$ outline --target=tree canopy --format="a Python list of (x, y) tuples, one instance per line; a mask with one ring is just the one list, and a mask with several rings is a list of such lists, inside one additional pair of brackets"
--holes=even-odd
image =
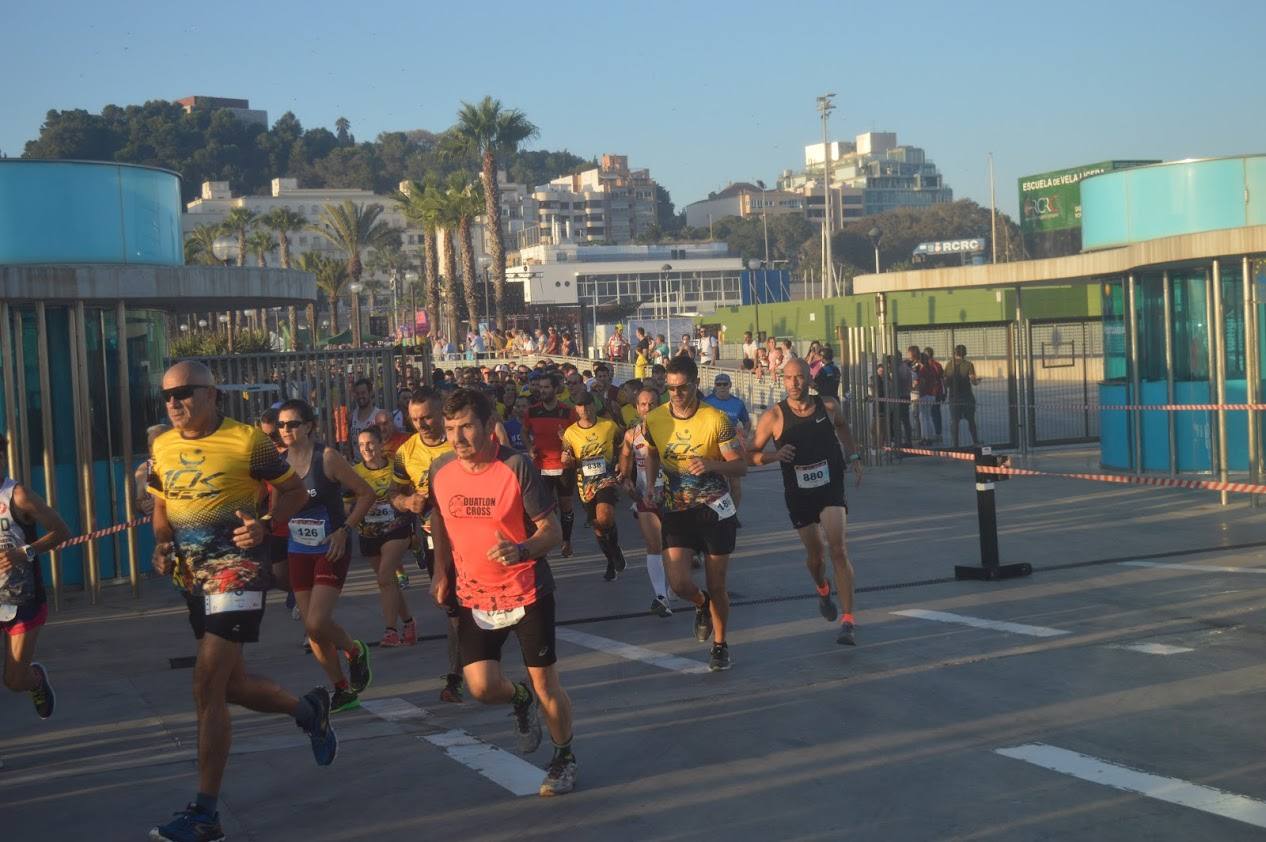
[[(424, 180), (431, 172), (443, 177), (457, 170), (470, 168), (470, 161), (451, 154), (451, 145), (444, 142), (454, 129), (438, 133), (422, 130), (382, 132), (374, 141), (357, 142), (350, 123), (340, 117), (333, 131), (323, 127), (305, 128), (294, 114), (287, 111), (269, 127), (243, 122), (226, 110), (195, 110), (188, 114), (176, 103), (156, 99), (140, 105), (107, 106), (97, 115), (82, 109), (48, 111), (37, 138), (26, 143), (24, 158), (80, 159), (142, 164), (175, 170), (181, 174), (184, 201), (198, 197), (203, 181), (228, 181), (235, 195), (267, 195), (273, 177), (297, 178), (303, 187), (358, 188), (390, 195), (404, 179)], [(498, 161), (512, 180), (534, 186), (571, 171), (591, 165), (591, 160), (565, 151), (514, 151)]]

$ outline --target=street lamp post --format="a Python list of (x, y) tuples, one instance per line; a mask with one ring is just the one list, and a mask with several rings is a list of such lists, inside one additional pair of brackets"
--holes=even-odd
[(361, 346), (361, 325), (360, 302), (360, 292), (364, 289), (364, 285), (359, 282), (352, 282), (348, 288), (352, 295), (352, 341), (353, 347), (358, 348)]
[(880, 274), (880, 264), (879, 243), (882, 237), (882, 231), (876, 226), (870, 229), (867, 235), (873, 247), (874, 251), (875, 273)]
[(769, 240), (767, 214), (766, 186), (763, 180), (758, 179), (755, 183), (761, 190), (762, 214), (762, 218), (764, 242), (764, 263), (768, 265), (769, 259)]
[(831, 236), (833, 232), (832, 215), (832, 201), (830, 185), (830, 150), (828, 138), (829, 113), (836, 107), (832, 103), (835, 93), (829, 93), (817, 98), (817, 107), (821, 116), (823, 143), (823, 175), (824, 203), (823, 248), (822, 252), (823, 264), (823, 296), (835, 295), (835, 283)]
[(669, 304), (668, 287), (666, 274), (672, 270), (672, 266), (666, 262), (661, 268), (661, 285), (664, 295), (664, 313), (666, 324), (666, 336), (670, 349), (672, 340), (671, 321), (671, 312)]
[(413, 344), (417, 344), (416, 330), (417, 316), (416, 283), (419, 278), (419, 274), (414, 271), (407, 271), (404, 276), (406, 282), (409, 286), (410, 304), (410, 310), (407, 322), (409, 326), (408, 330), (409, 336), (415, 340)]

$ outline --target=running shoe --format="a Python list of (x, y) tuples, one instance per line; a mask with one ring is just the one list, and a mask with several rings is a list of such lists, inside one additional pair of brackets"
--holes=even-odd
[(402, 568), (396, 571), (396, 580), (398, 587), (402, 590), (408, 590), (410, 587), (410, 581), (409, 577)]
[(556, 753), (547, 769), (547, 773), (539, 789), (539, 796), (544, 797), (551, 797), (574, 791), (577, 768), (575, 756), (569, 753), (566, 757)]
[(293, 591), (288, 591), (285, 602), (285, 608), (290, 611), (294, 611), (297, 607), (297, 601)]
[(698, 642), (706, 642), (713, 633), (713, 625), (710, 610), (710, 596), (704, 591), (704, 601), (702, 605), (696, 607), (694, 623), (694, 634)]
[(40, 679), (40, 685), (29, 692), (36, 711), (40, 718), (46, 720), (52, 716), (55, 708), (56, 694), (49, 680), (47, 672), (43, 665), (37, 662), (32, 662), (31, 667), (38, 672)]
[(349, 679), (352, 689), (358, 694), (366, 689), (372, 683), (372, 672), (368, 648), (363, 641), (355, 640), (356, 654), (355, 658), (349, 658)]
[(446, 684), (440, 694), (441, 701), (448, 703), (460, 704), (464, 701), (462, 695), (462, 676), (454, 674), (448, 674), (446, 677)]
[(542, 739), (542, 730), (539, 715), (539, 706), (531, 689), (526, 683), (519, 683), (527, 692), (528, 697), (526, 701), (520, 704), (515, 704), (513, 713), (516, 723), (516, 729), (519, 736), (519, 747), (520, 753), (525, 755), (534, 752), (539, 746)]
[(329, 766), (334, 762), (338, 751), (338, 739), (330, 721), (331, 701), (329, 692), (323, 687), (317, 687), (305, 694), (303, 699), (313, 706), (316, 711), (315, 726), (312, 730), (299, 726), (309, 736), (314, 757), (318, 766)]
[(621, 550), (616, 546), (615, 553), (616, 556), (615, 561), (615, 572), (618, 574), (622, 573), (626, 570), (627, 564), (626, 560)]
[(358, 692), (351, 688), (336, 688), (334, 692), (330, 705), (330, 712), (337, 713), (359, 708), (360, 707), (359, 696)]
[(609, 582), (615, 580), (617, 576), (616, 569), (612, 561), (608, 559), (607, 563), (606, 570), (603, 576), (604, 580)]
[(838, 610), (829, 592), (825, 595), (818, 594), (818, 606), (820, 614), (827, 622), (834, 622), (838, 616)]
[(388, 628), (385, 632), (379, 644), (380, 648), (392, 648), (402, 646), (402, 640), (398, 631), (394, 629)]
[(703, 568), (702, 557), (702, 553), (696, 552), (692, 559), (691, 565), (692, 569), (697, 570)]
[(730, 669), (731, 665), (731, 660), (727, 643), (720, 643), (714, 644), (711, 650), (708, 668), (713, 672), (721, 671)]
[(412, 646), (417, 644), (417, 629), (415, 620), (411, 620), (403, 625), (402, 636), (402, 641), (405, 646)]
[(290, 609), (290, 616), (293, 621), (298, 621), (302, 619), (301, 614), (299, 607), (296, 605)]
[(564, 541), (560, 549), (560, 557), (565, 558), (571, 557), (573, 554), (573, 549), (570, 541)]
[(175, 813), (173, 819), (165, 824), (151, 829), (148, 837), (152, 840), (168, 840), (168, 842), (217, 842), (226, 838), (218, 821), (218, 814), (210, 815), (204, 812), (191, 803), (181, 812)]
[(854, 633), (854, 624), (850, 622), (842, 622), (836, 641), (837, 644), (855, 646), (856, 644)]
[(672, 616), (672, 610), (665, 596), (661, 595), (655, 597), (650, 607), (650, 612), (662, 618), (666, 618)]

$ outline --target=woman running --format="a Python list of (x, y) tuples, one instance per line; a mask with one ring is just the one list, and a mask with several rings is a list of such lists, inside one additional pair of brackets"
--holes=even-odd
[[(289, 521), (288, 565), (290, 585), (297, 599), (314, 655), (335, 687), (330, 710), (339, 711), (359, 707), (358, 694), (368, 687), (372, 679), (368, 649), (362, 641), (352, 639), (333, 619), (334, 608), (348, 573), (350, 558), (349, 536), (352, 529), (358, 527), (374, 502), (374, 491), (337, 450), (314, 440), (315, 418), (311, 407), (304, 400), (287, 400), (278, 410), (278, 428), (286, 448), (286, 461), (304, 483), (311, 503)], [(357, 498), (351, 512), (345, 516), (342, 495), (344, 486)], [(344, 677), (339, 652), (347, 656), (350, 679)]]
[(354, 470), (373, 490), (375, 496), (373, 504), (358, 527), (359, 551), (369, 562), (376, 575), (385, 630), (380, 646), (384, 648), (415, 645), (417, 641), (416, 625), (401, 589), (398, 578), (403, 571), (403, 558), (410, 545), (415, 528), (415, 519), (411, 512), (398, 512), (389, 501), (397, 487), (409, 488), (409, 481), (396, 468), (383, 450), (380, 430), (376, 426), (360, 431), (357, 444), (362, 461), (354, 466)]
[(646, 474), (647, 460), (647, 443), (645, 437), (644, 418), (658, 403), (658, 393), (652, 388), (643, 388), (636, 394), (636, 407), (639, 417), (638, 423), (626, 431), (621, 452), (619, 472), (625, 489), (634, 502), (634, 514), (647, 547), (647, 569), (655, 597), (650, 607), (651, 612), (661, 617), (669, 617), (672, 613), (667, 596), (668, 591), (663, 561), (661, 525), (657, 503), (663, 484), (662, 477), (648, 478)]

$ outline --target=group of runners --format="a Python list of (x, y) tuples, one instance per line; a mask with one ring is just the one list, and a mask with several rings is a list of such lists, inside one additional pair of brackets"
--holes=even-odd
[[(613, 581), (628, 569), (615, 517), (625, 494), (645, 544), (652, 615), (670, 617), (672, 595), (694, 607), (694, 638), (709, 645), (709, 670), (730, 669), (728, 568), (740, 525), (741, 480), (750, 465), (779, 464), (788, 516), (803, 542), (821, 616), (838, 625), (837, 643), (854, 645), (853, 572), (845, 546), (845, 476), (862, 468), (838, 401), (812, 393), (807, 365), (795, 359), (782, 370), (786, 397), (753, 421), (723, 372), (704, 396), (694, 360), (679, 355), (641, 379), (614, 386), (611, 367), (599, 362), (590, 379), (573, 367), (544, 364), (436, 374), (435, 384), (398, 396), (403, 432), (390, 412), (357, 401), (355, 451), (349, 456), (315, 438), (317, 410), (302, 400), (286, 400), (252, 427), (222, 415), (212, 372), (198, 362), (178, 362), (163, 375), (161, 393), (172, 428), (153, 437), (147, 476), (156, 546), (152, 565), (183, 592), (198, 648), (193, 680), (198, 732), (198, 789), (192, 802), (150, 833), (151, 838), (178, 842), (222, 839), (217, 804), (231, 739), (228, 704), (289, 717), (308, 737), (318, 766), (333, 764), (339, 747), (331, 715), (354, 707), (373, 680), (370, 649), (335, 620), (338, 600), (350, 569), (353, 536), (377, 579), (384, 627), (382, 648), (417, 643), (417, 625), (404, 592), (404, 560), (412, 550), (430, 576), (430, 596), (447, 616), (448, 662), (441, 699), (509, 706), (523, 753), (535, 752), (542, 741), (542, 717), (554, 748), (539, 794), (562, 795), (576, 786), (571, 704), (557, 670), (555, 583), (548, 556), (571, 556), (577, 496), (605, 561), (604, 580)], [(7, 478), (0, 486), (0, 632), (8, 641), (3, 679), (10, 690), (30, 693), (39, 717), (52, 716), (55, 700), (47, 670), (33, 660), (36, 639), (48, 613), (37, 558), (66, 539), (69, 530), (36, 494)], [(243, 644), (258, 642), (268, 589), (290, 591), (324, 682), (299, 696), (246, 669)], [(513, 683), (501, 668), (502, 649), (514, 632), (529, 679)], [(841, 605), (832, 600), (832, 574)]]

